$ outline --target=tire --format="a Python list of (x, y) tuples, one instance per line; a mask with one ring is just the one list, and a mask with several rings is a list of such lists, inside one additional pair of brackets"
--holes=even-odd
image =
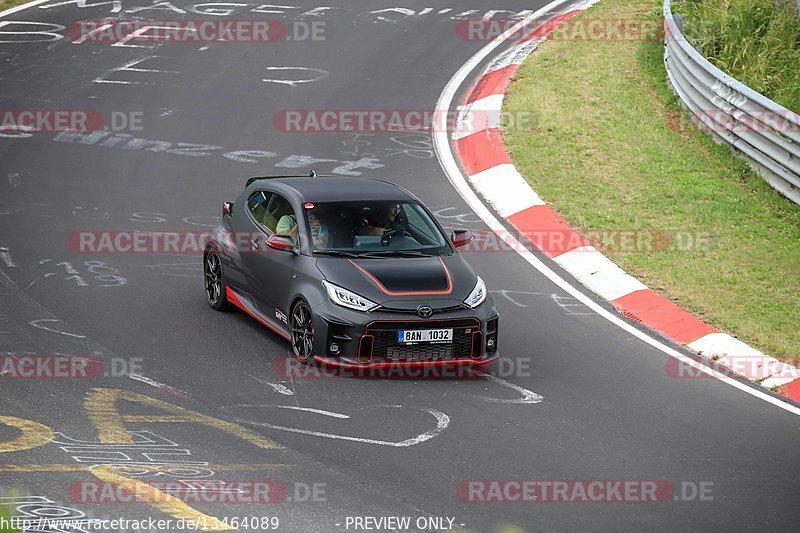
[(208, 251), (204, 256), (203, 265), (204, 278), (207, 302), (214, 310), (223, 311), (230, 309), (230, 304), (227, 299), (226, 290), (226, 285), (224, 281), (221, 259), (216, 251), (212, 249)]
[(290, 314), (289, 326), (290, 332), (292, 350), (296, 358), (303, 364), (310, 365), (314, 363), (314, 347), (315, 333), (313, 323), (313, 313), (308, 305), (305, 301), (301, 300), (294, 305)]

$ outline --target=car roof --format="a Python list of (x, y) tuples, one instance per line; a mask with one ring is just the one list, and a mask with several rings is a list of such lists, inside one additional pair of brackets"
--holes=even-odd
[(384, 200), (395, 201), (416, 200), (413, 196), (403, 188), (386, 181), (365, 178), (329, 176), (299, 177), (281, 177), (267, 178), (256, 180), (246, 188), (248, 196), (252, 191), (263, 189), (282, 193), (287, 196), (291, 196), (302, 202), (307, 201), (313, 202), (356, 201)]

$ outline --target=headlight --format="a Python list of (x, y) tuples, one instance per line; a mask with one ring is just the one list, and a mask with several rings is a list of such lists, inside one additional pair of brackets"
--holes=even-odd
[(486, 286), (483, 280), (478, 276), (476, 285), (468, 297), (463, 301), (467, 306), (471, 308), (475, 308), (485, 301), (487, 294)]
[(325, 287), (332, 302), (338, 305), (359, 311), (370, 311), (379, 305), (353, 292), (333, 284), (326, 281), (322, 281), (323, 286)]

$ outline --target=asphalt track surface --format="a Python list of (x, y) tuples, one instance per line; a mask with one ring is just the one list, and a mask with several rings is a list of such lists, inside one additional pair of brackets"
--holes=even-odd
[[(406, 2), (400, 6), (424, 14), (366, 13), (398, 5), (369, 1), (293, 2), (284, 14), (249, 14), (259, 3), (237, 7), (236, 18), (276, 18), (289, 24), (311, 8), (333, 6), (312, 20), (325, 21), (325, 42), (169, 44), (150, 49), (56, 42), (0, 43), (0, 109), (84, 109), (141, 113), (143, 130), (128, 134), (149, 140), (210, 145), (201, 156), (60, 141), (55, 134), (0, 137), (0, 295), (0, 353), (95, 355), (124, 375), (81, 379), (3, 379), (0, 383), (0, 416), (32, 421), (52, 428), (56, 440), (23, 450), (17, 428), (0, 424), (0, 487), (14, 487), (98, 518), (170, 518), (169, 512), (148, 504), (96, 504), (69, 491), (76, 482), (99, 480), (86, 466), (122, 462), (122, 455), (108, 456), (120, 420), (136, 440), (160, 440), (163, 455), (146, 458), (127, 448), (129, 460), (174, 463), (188, 458), (217, 481), (270, 480), (284, 483), (291, 500), (269, 505), (192, 503), (194, 511), (215, 517), (278, 516), (283, 531), (344, 531), (348, 516), (451, 517), (458, 528), (469, 531), (790, 531), (800, 522), (798, 416), (714, 379), (677, 379), (668, 372), (670, 358), (588, 310), (512, 252), (470, 253), (466, 257), (492, 290), (501, 314), (500, 350), (505, 361), (492, 378), (435, 380), (285, 377), (280, 370), (288, 354), (286, 343), (242, 313), (216, 313), (205, 304), (199, 256), (182, 254), (85, 254), (67, 248), (70, 232), (92, 230), (196, 231), (217, 221), (222, 201), (236, 198), (246, 176), (298, 171), (354, 172), (395, 181), (422, 197), (447, 227), (485, 228), (447, 181), (427, 134), (288, 133), (275, 130), (272, 115), (282, 109), (432, 109), (453, 74), (486, 43), (460, 39), (450, 15), (470, 9), (536, 10), (544, 3), (508, 0), (491, 6), (472, 0), (459, 2)], [(457, 495), (459, 480), (665, 480), (674, 487), (677, 498), (655, 503), (469, 503)], [(61, 24), (110, 15), (112, 3), (96, 7), (29, 8), (1, 19)], [(114, 399), (115, 390), (136, 393), (247, 428), (252, 434), (210, 423), (165, 423), (163, 407)], [(165, 19), (205, 17), (152, 10), (125, 15), (125, 10), (148, 3), (124, 1), (119, 15)], [(681, 487), (710, 483), (713, 500), (681, 498)], [(247, 149), (276, 154), (237, 154), (254, 162), (237, 161), (222, 154)], [(300, 160), (295, 170), (284, 166), (291, 155), (314, 157), (323, 161)], [(305, 489), (316, 483), (325, 493), (304, 499)], [(375, 168), (346, 164), (366, 157)], [(69, 448), (66, 438), (85, 441), (82, 448)], [(264, 80), (317, 79), (291, 84)], [(1, 40), (37, 39), (7, 34)], [(313, 71), (274, 69), (299, 66)], [(121, 420), (118, 415), (149, 415)]]

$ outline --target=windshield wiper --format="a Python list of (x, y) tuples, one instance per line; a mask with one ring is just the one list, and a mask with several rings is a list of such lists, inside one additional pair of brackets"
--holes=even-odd
[(359, 254), (344, 251), (336, 250), (331, 250), (323, 251), (315, 250), (313, 254), (327, 255), (341, 257), (356, 258), (360, 256)]
[(372, 251), (360, 253), (358, 257), (379, 257), (396, 256), (419, 257), (433, 257), (433, 255), (424, 253), (416, 250), (380, 250), (378, 251)]

